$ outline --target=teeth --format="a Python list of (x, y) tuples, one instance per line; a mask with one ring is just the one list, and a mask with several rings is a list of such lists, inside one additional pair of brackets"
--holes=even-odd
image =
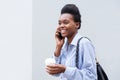
[(66, 32), (66, 30), (61, 30), (61, 34), (62, 33)]

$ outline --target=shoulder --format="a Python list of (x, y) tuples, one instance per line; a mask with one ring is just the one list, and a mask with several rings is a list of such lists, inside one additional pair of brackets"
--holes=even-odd
[(82, 38), (80, 42), (83, 44), (90, 43), (91, 43), (91, 40), (89, 38), (83, 37)]
[(83, 37), (80, 42), (79, 44), (83, 46), (89, 46), (90, 48), (90, 46), (94, 47), (91, 40), (89, 38)]

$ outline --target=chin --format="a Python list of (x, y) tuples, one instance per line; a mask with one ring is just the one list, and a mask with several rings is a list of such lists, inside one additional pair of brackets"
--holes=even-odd
[(62, 35), (64, 37), (68, 37), (66, 35)]

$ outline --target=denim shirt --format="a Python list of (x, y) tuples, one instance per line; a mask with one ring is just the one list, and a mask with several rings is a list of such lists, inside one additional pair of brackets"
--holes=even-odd
[(64, 73), (56, 74), (57, 77), (59, 75), (60, 76), (60, 80), (97, 80), (97, 73), (96, 68), (95, 53), (94, 48), (91, 42), (92, 41), (87, 40), (89, 39), (83, 38), (81, 39), (79, 43), (79, 54), (78, 69), (76, 66), (76, 50), (78, 38), (79, 40), (82, 36), (77, 33), (73, 39), (71, 43), (71, 44), (68, 45), (68, 41), (66, 40), (61, 50), (61, 55), (58, 57), (53, 56), (53, 58), (55, 58), (57, 64), (62, 64), (66, 66), (66, 69)]

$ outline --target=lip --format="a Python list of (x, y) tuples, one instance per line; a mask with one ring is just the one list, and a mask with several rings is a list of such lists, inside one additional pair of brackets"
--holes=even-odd
[(61, 30), (61, 33), (66, 33), (66, 30)]

